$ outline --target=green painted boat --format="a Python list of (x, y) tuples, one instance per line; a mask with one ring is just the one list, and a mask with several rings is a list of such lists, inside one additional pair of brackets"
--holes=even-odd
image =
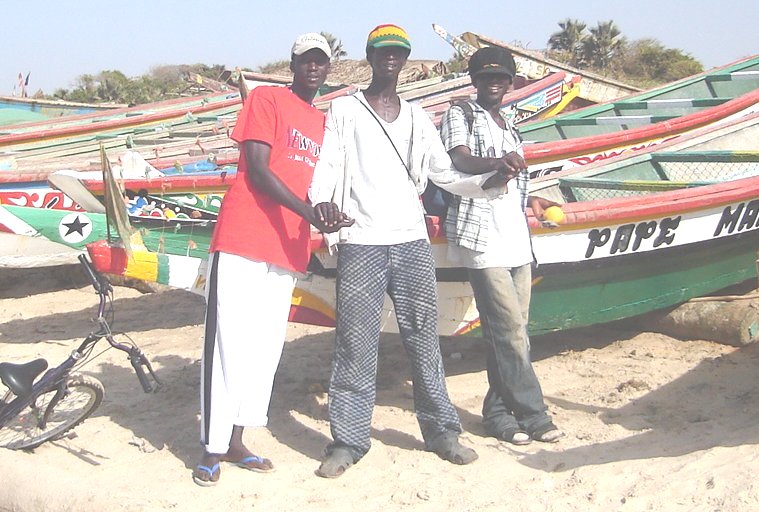
[(549, 119), (525, 123), (519, 127), (525, 143), (525, 154), (533, 178), (555, 172), (576, 168), (628, 152), (638, 151), (687, 134), (696, 129), (712, 124), (724, 123), (759, 111), (759, 55), (738, 62), (611, 102), (587, 107), (576, 111), (560, 114)]
[[(541, 191), (556, 199), (560, 193), (566, 218), (560, 225), (549, 225), (528, 215), (538, 265), (534, 273), (530, 333), (539, 334), (622, 319), (677, 304), (756, 277), (756, 255), (759, 248), (759, 152), (709, 151), (684, 151), (672, 144), (660, 150), (595, 165), (592, 176), (556, 178)], [(98, 269), (110, 273), (151, 280), (201, 292), (204, 284), (206, 257), (189, 258), (166, 253), (142, 252), (130, 261), (116, 243), (98, 242), (87, 247)], [(437, 268), (439, 295), (439, 332), (444, 335), (475, 335), (481, 327), (465, 270), (447, 260), (447, 246), (438, 218), (429, 217), (427, 221)], [(334, 326), (334, 285), (336, 258), (320, 246), (320, 237), (315, 238), (310, 276), (299, 281), (293, 298), (292, 321)], [(389, 300), (385, 303), (384, 330), (398, 332)], [(755, 129), (759, 115), (749, 121), (733, 125), (734, 132)], [(607, 198), (590, 197), (588, 189), (601, 190)], [(706, 136), (692, 144), (695, 148), (706, 144)]]
[[(677, 304), (756, 277), (756, 257), (759, 243), (759, 154), (705, 153), (666, 153), (650, 159), (651, 164), (665, 162), (671, 167), (676, 163), (685, 168), (696, 166), (712, 175), (728, 164), (739, 174), (754, 175), (747, 178), (717, 182), (713, 180), (688, 180), (667, 191), (641, 190), (638, 182), (638, 195), (623, 197), (631, 191), (628, 180), (618, 180), (616, 189), (608, 179), (604, 185), (614, 198), (565, 203), (566, 222), (557, 227), (547, 227), (530, 216), (534, 250), (539, 264), (534, 273), (530, 332), (534, 335), (626, 318)], [(121, 247), (103, 241), (88, 246), (91, 257), (101, 271), (168, 284), (202, 293), (207, 258), (180, 256), (166, 252), (144, 251), (129, 260)], [(436, 218), (429, 218), (429, 228), (437, 267), (439, 295), (439, 332), (444, 335), (475, 335), (480, 328), (476, 307), (464, 271), (447, 261), (447, 245)], [(291, 319), (298, 322), (334, 326), (334, 298), (335, 259), (322, 248), (315, 248), (310, 276), (299, 281), (294, 295)], [(398, 332), (389, 300), (385, 303), (384, 330)], [(575, 182), (567, 185), (570, 193), (578, 193), (579, 185)], [(642, 160), (633, 164), (639, 169), (644, 164)]]
[(759, 56), (729, 67), (725, 70), (675, 83), (661, 89), (618, 100), (614, 102), (593, 106), (559, 115), (549, 119), (525, 123), (520, 129), (524, 139), (529, 142), (547, 142), (609, 133), (623, 129), (667, 121), (709, 108), (719, 106), (759, 88)]
[(0, 96), (0, 126), (47, 120), (64, 116), (86, 114), (101, 112), (118, 108), (127, 108), (125, 104), (106, 103), (96, 104), (44, 99), (15, 96)]
[[(80, 211), (68, 211), (38, 208), (0, 205), (0, 232), (35, 238), (58, 244), (62, 246), (83, 251), (87, 244), (117, 236), (108, 226), (105, 214)], [(196, 257), (206, 257), (215, 222), (214, 220), (198, 220), (183, 218), (149, 217), (130, 217), (131, 224), (135, 234), (134, 243), (149, 251)], [(0, 257), (0, 266), (10, 266), (5, 262)], [(11, 241), (6, 241), (3, 245), (9, 245)], [(54, 252), (50, 258), (58, 257)], [(11, 247), (4, 247), (10, 253)]]
[[(562, 131), (562, 124), (581, 126), (589, 135), (582, 133), (572, 133), (573, 138), (525, 144), (525, 154), (533, 178), (564, 170), (574, 169), (626, 153), (641, 151), (679, 137), (685, 137), (695, 130), (730, 122), (759, 110), (759, 76), (755, 70), (759, 64), (759, 56), (728, 66), (612, 103), (584, 109), (587, 118), (564, 119), (565, 114), (537, 124), (548, 123)], [(192, 176), (161, 178), (149, 180), (127, 180), (124, 185), (131, 190), (145, 189), (152, 194), (197, 193), (222, 193), (228, 186), (234, 175), (218, 176)], [(716, 84), (739, 83), (752, 84), (752, 91), (732, 99), (725, 98), (683, 99), (671, 98), (680, 95), (687, 96), (712, 82)], [(602, 115), (612, 109), (623, 111), (627, 108), (641, 109), (658, 101), (669, 106), (668, 115), (660, 117), (648, 116), (648, 123), (633, 127), (629, 118), (634, 117), (639, 121), (646, 116)], [(97, 195), (102, 185), (95, 180), (85, 182), (85, 186)], [(534, 123), (527, 122), (520, 126), (525, 139), (529, 140), (529, 129)], [(714, 94), (727, 94), (726, 90), (721, 89)], [(743, 89), (734, 88), (733, 93), (739, 94)], [(679, 111), (682, 115), (674, 116)]]
[(196, 96), (179, 98), (129, 107), (113, 108), (107, 110), (19, 124), (3, 127), (0, 131), (0, 147), (6, 147), (30, 140), (38, 140), (65, 137), (122, 126), (132, 126), (159, 121), (166, 118), (180, 117), (188, 112), (201, 112), (205, 109), (213, 109), (222, 104), (240, 103), (239, 94), (229, 91), (228, 92), (205, 94)]
[(622, 94), (618, 84), (546, 59), (541, 54), (527, 50), (478, 34), (466, 33), (459, 37), (452, 36), (439, 26), (432, 25), (436, 32), (465, 56), (482, 46), (501, 46), (513, 53), (518, 65), (518, 71), (527, 77), (532, 73), (541, 76), (548, 72), (564, 71), (571, 77), (573, 73), (580, 77), (580, 96), (586, 98), (594, 94), (596, 104), (541, 120), (529, 121), (520, 125), (520, 132), (525, 142), (525, 154), (533, 178), (553, 172), (575, 168), (631, 151), (637, 151), (687, 133), (710, 123), (724, 122), (738, 116), (747, 115), (759, 110), (759, 54), (667, 84), (644, 91), (629, 89)]

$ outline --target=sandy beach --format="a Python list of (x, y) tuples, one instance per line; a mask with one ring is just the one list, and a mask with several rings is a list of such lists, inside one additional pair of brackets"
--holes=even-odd
[[(759, 346), (732, 347), (709, 341), (682, 341), (662, 335), (607, 326), (577, 330), (533, 339), (533, 358), (552, 416), (568, 436), (555, 446), (538, 443), (518, 447), (487, 437), (480, 421), (480, 407), (486, 387), (483, 346), (477, 338), (446, 338), (441, 341), (450, 391), (464, 426), (463, 442), (479, 451), (479, 461), (464, 467), (452, 465), (425, 451), (413, 411), (409, 368), (398, 335), (383, 335), (370, 453), (338, 480), (324, 480), (313, 474), (329, 437), (327, 394), (334, 330), (291, 323), (274, 389), (268, 429), (247, 430), (247, 441), (256, 453), (273, 459), (278, 471), (261, 475), (223, 464), (220, 484), (205, 489), (193, 484), (190, 474), (199, 457), (198, 430), (199, 361), (202, 343), (203, 297), (176, 290), (145, 294), (120, 285), (115, 289), (115, 330), (124, 331), (148, 354), (165, 386), (157, 394), (144, 394), (124, 354), (111, 349), (82, 369), (102, 381), (107, 392), (100, 408), (70, 435), (29, 452), (0, 450), (4, 473), (0, 482), (0, 510), (17, 512), (210, 510), (343, 511), (361, 510), (444, 511), (601, 511), (743, 511), (759, 509), (759, 486), (754, 475), (759, 465), (758, 390)], [(0, 361), (23, 362), (42, 355), (55, 364), (65, 358), (77, 340), (90, 331), (98, 297), (71, 266), (52, 271), (0, 269)]]

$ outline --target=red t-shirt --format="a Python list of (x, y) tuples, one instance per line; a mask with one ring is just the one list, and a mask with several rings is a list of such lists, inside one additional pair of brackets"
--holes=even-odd
[[(310, 225), (301, 217), (278, 203), (265, 193), (255, 188), (247, 177), (248, 166), (244, 151), (241, 151), (238, 167), (238, 177), (224, 196), (209, 251), (221, 251), (277, 265), (286, 269), (302, 272), (306, 270), (310, 255)], [(271, 147), (269, 169), (297, 196), (306, 200), (315, 164), (319, 156), (323, 138), (325, 118), (324, 114), (298, 97), (286, 87), (259, 86), (250, 93), (240, 113), (231, 138), (239, 143), (250, 140), (263, 142)]]

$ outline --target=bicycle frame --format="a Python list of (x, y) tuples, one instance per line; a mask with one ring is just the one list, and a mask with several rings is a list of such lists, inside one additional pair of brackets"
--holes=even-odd
[[(94, 271), (84, 255), (80, 255), (79, 259), (99, 296), (99, 302), (96, 321), (99, 327), (97, 332), (90, 333), (65, 361), (56, 367), (47, 370), (33, 385), (30, 393), (16, 397), (0, 409), (0, 428), (19, 414), (24, 408), (36, 401), (38, 397), (44, 393), (55, 389), (56, 393), (47, 408), (39, 423), (40, 428), (44, 428), (50, 413), (66, 392), (66, 380), (74, 367), (91, 349), (96, 343), (105, 338), (111, 346), (126, 353), (134, 369), (143, 388), (146, 393), (156, 391), (161, 384), (154, 372), (150, 363), (137, 346), (122, 344), (114, 339), (105, 316), (107, 303), (113, 288), (109, 281), (104, 277)], [(148, 375), (156, 384), (151, 384)]]

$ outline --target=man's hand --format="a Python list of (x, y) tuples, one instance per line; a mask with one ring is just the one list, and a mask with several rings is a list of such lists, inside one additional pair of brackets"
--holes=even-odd
[(313, 217), (310, 221), (318, 230), (327, 233), (333, 233), (344, 227), (349, 227), (356, 221), (340, 211), (335, 203), (322, 202), (313, 207)]
[(528, 201), (533, 213), (534, 217), (540, 221), (544, 227), (554, 228), (559, 226), (556, 223), (545, 219), (544, 215), (545, 209), (546, 209), (552, 206), (561, 206), (557, 203), (541, 197), (533, 196), (529, 196)]
[(543, 220), (543, 214), (546, 209), (551, 206), (561, 206), (557, 203), (549, 200), (542, 197), (534, 196), (529, 196), (528, 201), (531, 208), (535, 217), (540, 220)]
[(520, 171), (526, 169), (527, 165), (522, 156), (513, 151), (502, 156), (499, 160), (499, 165), (497, 169), (499, 173), (504, 175), (508, 180), (516, 177)]
[(491, 176), (485, 180), (485, 181), (481, 186), (482, 189), (485, 190), (492, 188), (505, 188), (510, 178), (499, 172), (496, 172)]

